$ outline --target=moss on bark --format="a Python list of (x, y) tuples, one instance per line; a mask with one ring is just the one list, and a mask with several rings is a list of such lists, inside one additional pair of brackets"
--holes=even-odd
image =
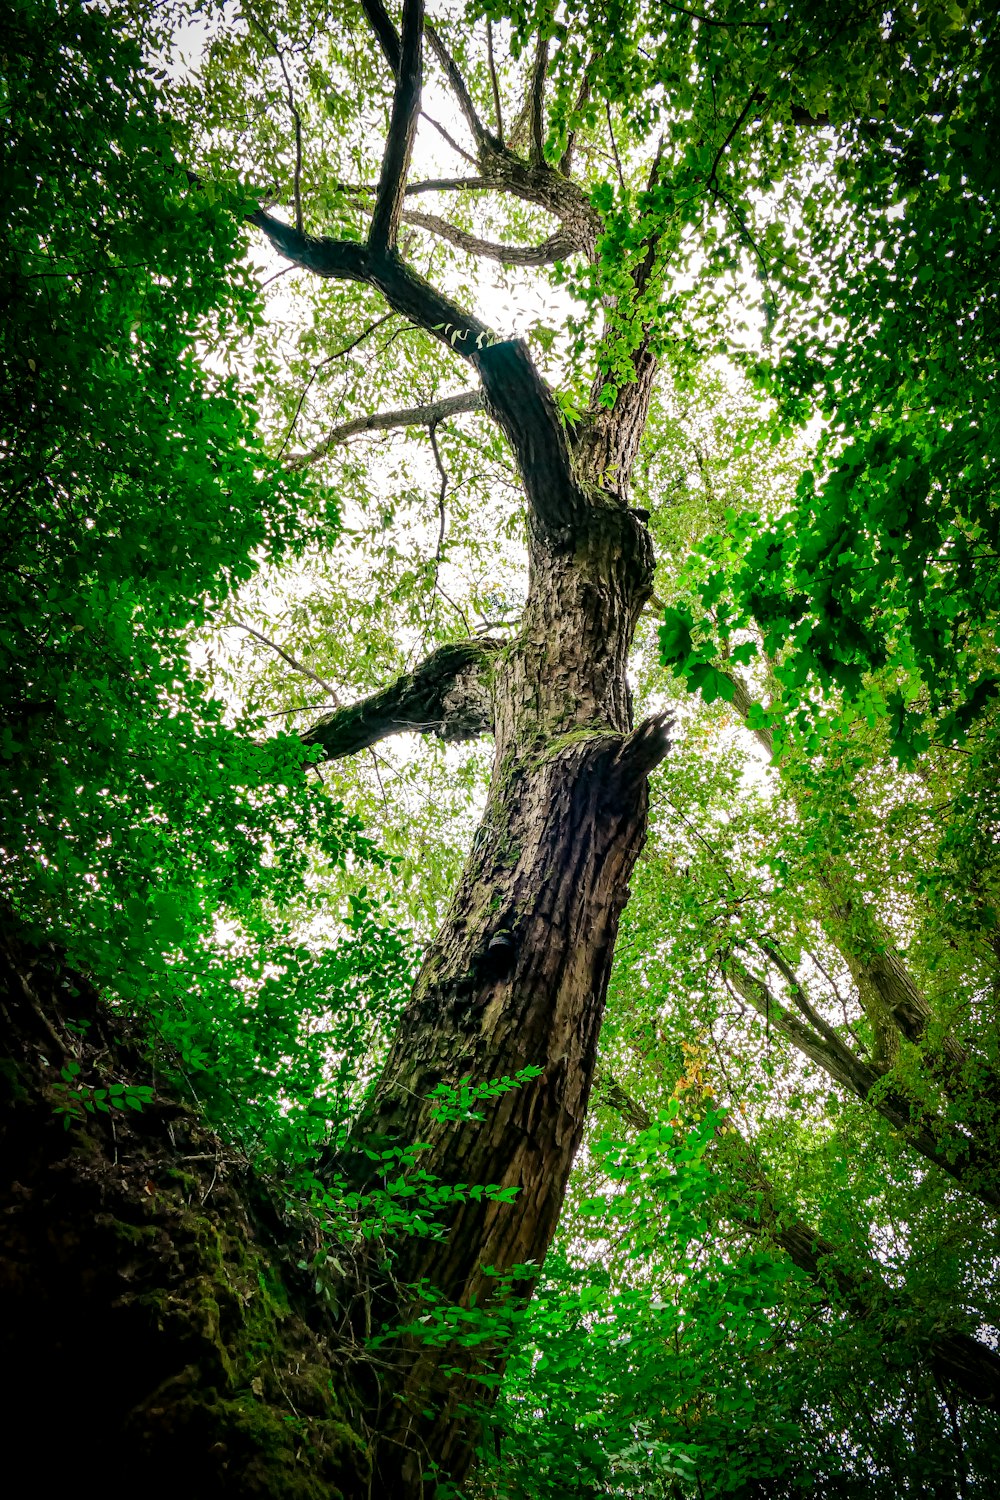
[[(258, 1497), (262, 1500), (349, 1500), (369, 1493), (370, 1464), (358, 1397), (329, 1328), (296, 1271), (295, 1230), (284, 1224), (245, 1162), (204, 1128), (194, 1113), (158, 1091), (141, 1113), (72, 1114), (70, 1129), (56, 1111), (68, 1096), (59, 1072), (69, 1059), (80, 1063), (83, 1085), (113, 1077), (150, 1086), (154, 1081), (136, 1044), (107, 1015), (89, 984), (68, 972), (54, 951), (39, 952), (8, 936), (0, 944), (5, 1031), (0, 1060), (0, 1151), (5, 1168), (0, 1189), (0, 1346), (8, 1387), (3, 1405), (8, 1465), (21, 1456), (27, 1472), (43, 1467), (52, 1492), (103, 1493), (122, 1485), (147, 1497)], [(89, 1021), (84, 1042), (65, 1026), (66, 1019)]]

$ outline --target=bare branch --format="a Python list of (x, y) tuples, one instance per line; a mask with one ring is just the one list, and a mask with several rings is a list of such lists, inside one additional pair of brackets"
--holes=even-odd
[(403, 210), (402, 217), (405, 222), (427, 230), (470, 254), (494, 260), (506, 265), (539, 266), (559, 262), (582, 250), (583, 246), (577, 237), (565, 230), (558, 231), (537, 246), (510, 246), (484, 240), (434, 215), (414, 210)]
[[(425, 25), (425, 32), (429, 43), (443, 69), (463, 115), (472, 133), (477, 145), (491, 141), (491, 137), (480, 119), (464, 79), (451, 54), (434, 26), (428, 21)], [(499, 141), (493, 143), (498, 145)]]
[(477, 164), (475, 156), (466, 151), (442, 125), (425, 111), (421, 111), (423, 116), (454, 151), (473, 166)]
[(372, 414), (352, 419), (334, 428), (320, 444), (305, 453), (291, 456), (285, 467), (291, 471), (299, 470), (323, 458), (336, 446), (354, 436), (369, 432), (384, 431), (402, 427), (434, 425), (447, 418), (462, 413), (480, 410), (483, 406), (483, 396), (481, 390), (470, 390), (421, 407)]
[(445, 504), (448, 485), (448, 473), (443, 463), (437, 441), (436, 433), (437, 421), (431, 421), (428, 430), (429, 438), (435, 462), (440, 478), (440, 488), (438, 496), (439, 527), (433, 567), (433, 588), (436, 593), (439, 588), (439, 574), (445, 537), (447, 518)]
[(498, 140), (502, 143), (504, 135), (501, 101), (497, 72), (495, 64), (493, 41), (493, 29), (491, 20), (488, 15), (486, 20), (487, 40), (487, 58), (494, 104)]
[(369, 237), (369, 245), (373, 254), (381, 255), (395, 247), (404, 193), (420, 110), (422, 66), (423, 0), (403, 0), (401, 47), (388, 134), (385, 147)]
[(294, 93), (285, 62), (283, 49), (278, 44), (276, 35), (272, 36), (248, 7), (244, 4), (244, 11), (249, 22), (262, 36), (275, 53), (285, 82), (287, 100), (294, 127), (296, 161), (293, 182), (293, 197), (296, 226), (300, 233), (304, 231), (301, 199), (301, 177), (303, 157), (301, 118), (295, 100)]
[(534, 165), (542, 165), (544, 161), (544, 88), (548, 59), (548, 38), (540, 35), (537, 44), (529, 91), (530, 150), (529, 158)]
[[(366, 327), (358, 336), (345, 346), (315, 363), (301, 392), (293, 414), (277, 457), (280, 461), (290, 440), (306, 397), (320, 371), (336, 359), (340, 358), (353, 350), (367, 337), (395, 315), (391, 312), (384, 315)], [(293, 469), (301, 466), (293, 461), (287, 467)]]
[(236, 618), (233, 624), (275, 652), (295, 670), (313, 681), (328, 693), (333, 703), (339, 707), (340, 699), (335, 688), (271, 639), (253, 627)]
[(610, 102), (606, 100), (605, 105), (606, 118), (613, 157), (615, 164), (619, 185), (623, 193), (625, 192), (625, 181), (620, 157), (614, 133), (611, 113)]
[(368, 748), (383, 739), (400, 732), (425, 732), (448, 741), (466, 741), (492, 731), (492, 705), (484, 671), (488, 660), (504, 643), (491, 637), (442, 645), (417, 668), (382, 691), (322, 718), (301, 736), (304, 743), (322, 745), (326, 759), (338, 759)]

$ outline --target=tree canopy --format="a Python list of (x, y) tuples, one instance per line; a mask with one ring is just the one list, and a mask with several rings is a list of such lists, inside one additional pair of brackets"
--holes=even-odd
[(167, 8), (14, 0), (3, 24), (3, 579), (0, 858), (5, 926), (59, 950), (141, 1032), (153, 1083), (113, 1081), (87, 1022), (63, 1032), (53, 1100), (68, 1142), (148, 1105), (160, 1085), (186, 1097), (249, 1164), (299, 1247), (289, 1259), (355, 1368), (374, 1493), (482, 1497), (991, 1496), (998, 1440), (1000, 1135), (998, 741), (997, 20), (990, 5), (619, 1), (593, 6), (302, 0)]

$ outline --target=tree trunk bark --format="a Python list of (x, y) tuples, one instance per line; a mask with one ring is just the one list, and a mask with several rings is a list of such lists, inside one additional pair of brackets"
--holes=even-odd
[[(531, 524), (529, 597), (521, 636), (491, 659), (496, 755), (488, 805), (443, 927), (428, 952), (378, 1085), (355, 1130), (358, 1142), (424, 1144), (419, 1165), (447, 1185), (492, 1183), (518, 1189), (514, 1204), (467, 1200), (453, 1211), (444, 1241), (412, 1237), (394, 1246), (394, 1289), (382, 1316), (410, 1318), (421, 1304), (416, 1285), (425, 1278), (452, 1304), (488, 1306), (498, 1273), (513, 1273), (513, 1297), (526, 1298), (553, 1233), (585, 1117), (619, 916), (647, 827), (647, 773), (666, 751), (665, 725), (656, 718), (633, 730), (625, 664), (635, 625), (651, 586), (651, 554), (645, 530), (623, 505), (594, 500), (560, 526)], [(402, 1338), (393, 1345), (378, 1429), (376, 1470), (383, 1494), (401, 1497), (427, 1493), (423, 1477), (436, 1465), (460, 1481), (474, 1454), (477, 1424), (468, 1411), (488, 1398), (480, 1376), (497, 1377), (504, 1355), (497, 1339), (476, 1347), (439, 1349)], [(443, 1120), (429, 1096), (437, 1085), (510, 1077), (530, 1065), (543, 1076), (482, 1106), (483, 1121)], [(530, 495), (539, 476), (524, 475)]]

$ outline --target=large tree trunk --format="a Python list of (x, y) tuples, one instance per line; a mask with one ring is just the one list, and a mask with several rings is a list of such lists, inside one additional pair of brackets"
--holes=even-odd
[[(445, 1241), (413, 1237), (394, 1246), (394, 1293), (382, 1315), (406, 1320), (419, 1306), (419, 1292), (406, 1290), (425, 1278), (454, 1304), (488, 1306), (497, 1273), (541, 1265), (555, 1226), (585, 1117), (618, 922), (647, 826), (646, 774), (666, 751), (664, 725), (656, 718), (633, 730), (625, 663), (637, 619), (651, 587), (651, 553), (644, 527), (621, 502), (576, 484), (568, 450), (546, 453), (554, 422), (518, 345), (490, 351), (487, 394), (518, 411), (520, 453), (531, 509), (529, 597), (521, 635), (488, 662), (497, 753), (487, 808), (443, 927), (429, 950), (379, 1084), (355, 1131), (360, 1142), (426, 1145), (419, 1165), (446, 1184), (497, 1184), (518, 1189), (515, 1204), (468, 1200), (453, 1213)], [(471, 1461), (477, 1428), (466, 1409), (487, 1397), (479, 1374), (497, 1375), (504, 1356), (495, 1341), (473, 1349), (423, 1347), (404, 1337), (393, 1346), (378, 1430), (376, 1468), (385, 1495), (424, 1494), (421, 1476), (435, 1465), (459, 1479)], [(444, 1120), (429, 1096), (437, 1085), (502, 1078), (533, 1064), (543, 1076), (483, 1107), (482, 1122)], [(515, 1272), (514, 1296), (527, 1295), (535, 1270)], [(518, 400), (518, 384), (530, 388), (534, 405)]]

